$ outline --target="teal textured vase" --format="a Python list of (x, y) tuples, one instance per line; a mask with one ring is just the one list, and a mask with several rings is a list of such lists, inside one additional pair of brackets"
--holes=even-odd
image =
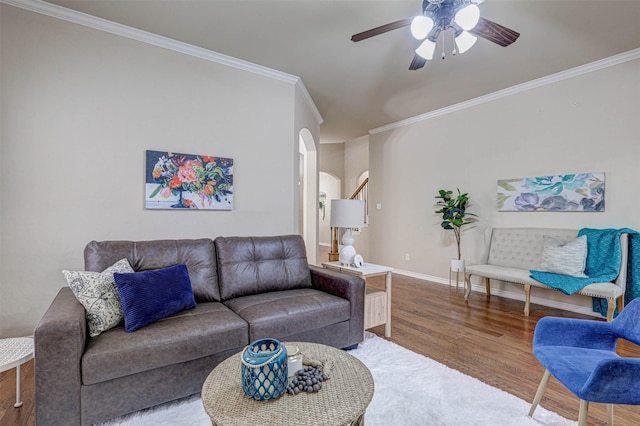
[(276, 339), (266, 338), (254, 341), (244, 349), (241, 359), (242, 365), (241, 369), (242, 375), (242, 383), (244, 394), (252, 399), (264, 401), (277, 398), (285, 392), (288, 382), (287, 357), (287, 352), (285, 346)]

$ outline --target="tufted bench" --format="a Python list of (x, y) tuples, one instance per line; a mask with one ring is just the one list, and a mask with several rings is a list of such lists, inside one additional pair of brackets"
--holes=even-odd
[[(482, 264), (467, 266), (465, 273), (466, 301), (471, 293), (471, 276), (479, 276), (484, 278), (487, 296), (490, 296), (490, 279), (523, 285), (525, 294), (524, 316), (528, 316), (530, 311), (530, 301), (531, 287), (552, 288), (531, 278), (529, 271), (539, 269), (543, 250), (543, 236), (547, 235), (566, 242), (576, 238), (578, 231), (571, 229), (541, 228), (488, 228), (485, 234), (485, 239), (488, 249), (484, 255)], [(607, 299), (608, 303), (607, 322), (612, 320), (617, 301), (619, 312), (623, 309), (627, 269), (627, 256), (628, 234), (620, 234), (622, 256), (620, 270), (617, 278), (612, 282), (602, 282), (590, 284), (574, 294), (585, 296), (603, 298)]]

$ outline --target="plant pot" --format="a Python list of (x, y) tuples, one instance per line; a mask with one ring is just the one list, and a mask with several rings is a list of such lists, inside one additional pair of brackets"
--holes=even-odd
[(450, 267), (452, 272), (465, 272), (465, 260), (463, 259), (451, 259), (451, 265)]

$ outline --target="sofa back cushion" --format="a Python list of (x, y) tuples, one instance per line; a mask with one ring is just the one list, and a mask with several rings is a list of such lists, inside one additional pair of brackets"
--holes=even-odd
[(311, 287), (311, 277), (304, 242), (300, 235), (289, 235), (285, 236), (259, 237), (219, 237), (214, 240), (218, 262), (219, 284), (222, 301), (238, 297), (273, 291)]
[(220, 301), (220, 294), (218, 285), (215, 249), (212, 239), (204, 239), (190, 240), (185, 239), (181, 240), (127, 241), (91, 241), (85, 248), (84, 254), (85, 260), (85, 270), (90, 271), (101, 271), (121, 258), (127, 258), (131, 266), (136, 272), (160, 269), (179, 264), (186, 264), (196, 302)]
[(565, 243), (575, 239), (579, 230), (573, 229), (547, 228), (492, 228), (489, 254), (488, 259), (488, 264), (521, 269), (534, 270), (540, 269), (540, 265), (543, 253), (544, 236), (552, 237)]

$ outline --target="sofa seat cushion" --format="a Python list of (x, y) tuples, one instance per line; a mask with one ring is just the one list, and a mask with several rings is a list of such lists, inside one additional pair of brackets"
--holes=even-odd
[(295, 289), (291, 290), (278, 291), (242, 297), (226, 301), (225, 304), (249, 323), (249, 340), (267, 337), (281, 339), (310, 330), (319, 329), (328, 325), (350, 320), (350, 304), (348, 300), (314, 289)]
[[(466, 268), (466, 275), (475, 275), (512, 283), (523, 284), (528, 284), (537, 287), (550, 289), (554, 289), (530, 277), (530, 270), (493, 265), (471, 265)], [(586, 286), (576, 293), (582, 295), (596, 297), (613, 299), (617, 298), (623, 294), (622, 288), (611, 282), (602, 282), (600, 283), (593, 283)]]
[(196, 359), (227, 350), (234, 349), (241, 350), (248, 342), (248, 324), (220, 302), (210, 302), (197, 305), (194, 309), (178, 313), (142, 328), (133, 333), (127, 333), (122, 325), (107, 331), (94, 338), (88, 339), (87, 347), (82, 359), (82, 381), (85, 386), (149, 370)]

